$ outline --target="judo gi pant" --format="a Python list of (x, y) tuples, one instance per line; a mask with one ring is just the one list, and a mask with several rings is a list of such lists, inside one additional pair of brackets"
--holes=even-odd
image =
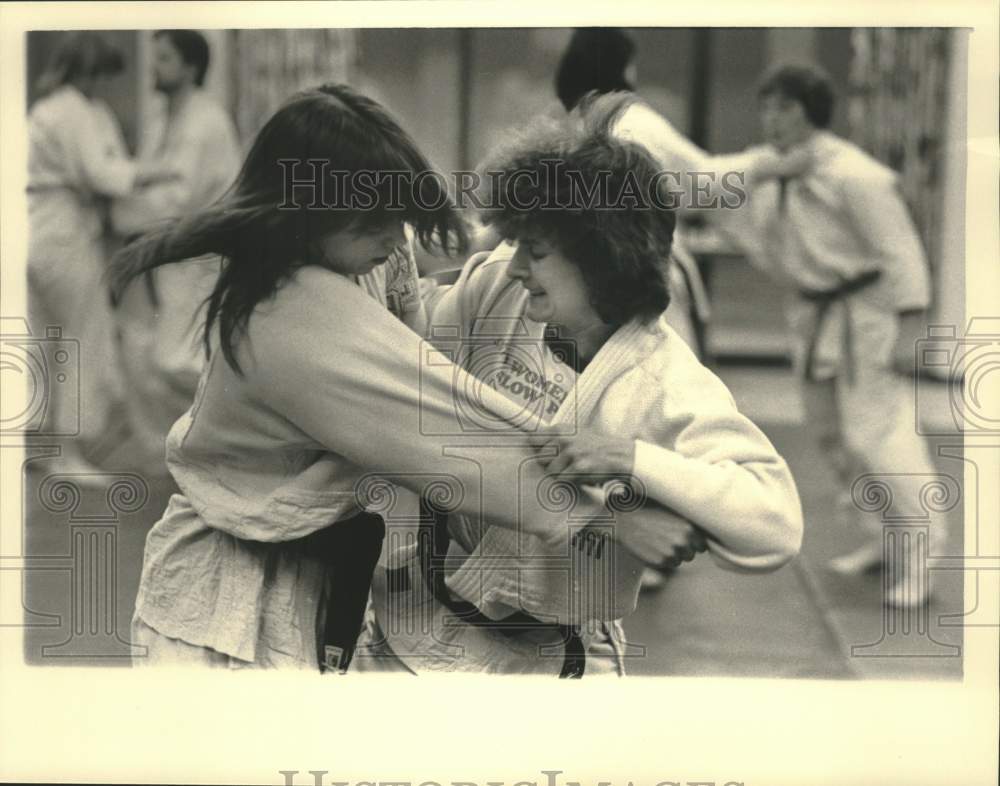
[(114, 337), (114, 319), (107, 287), (104, 282), (104, 250), (100, 240), (82, 237), (74, 244), (32, 252), (28, 267), (29, 324), (38, 348), (45, 356), (40, 359), (46, 371), (37, 394), (45, 395), (45, 411), (39, 433), (68, 437), (74, 451), (98, 456), (108, 452), (120, 437), (120, 427), (124, 426), (121, 407), (122, 388)]
[[(810, 380), (805, 373), (806, 357), (816, 322), (817, 305), (793, 295), (786, 302), (786, 313), (793, 338), (793, 359), (804, 405), (806, 427), (831, 462), (841, 484), (852, 491), (853, 509), (859, 522), (875, 537), (881, 537), (885, 520), (929, 521), (930, 553), (940, 553), (947, 536), (945, 516), (928, 511), (922, 502), (936, 473), (925, 439), (918, 433), (914, 381), (893, 370), (892, 361), (899, 323), (897, 314), (859, 293), (836, 301), (817, 339), (813, 366), (816, 379)], [(845, 346), (845, 320), (849, 320), (850, 346)], [(883, 506), (878, 495), (888, 492)]]

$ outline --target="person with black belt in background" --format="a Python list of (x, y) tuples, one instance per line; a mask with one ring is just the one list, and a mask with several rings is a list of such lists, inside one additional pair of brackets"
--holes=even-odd
[[(765, 75), (758, 92), (765, 144), (738, 154), (750, 166), (757, 155), (804, 153), (810, 162), (801, 175), (751, 183), (745, 209), (713, 212), (709, 217), (738, 244), (753, 243), (759, 251), (750, 255), (782, 287), (807, 424), (831, 459), (845, 495), (854, 479), (868, 473), (892, 475), (893, 506), (898, 515), (924, 517), (919, 488), (934, 471), (927, 446), (914, 427), (915, 404), (912, 377), (915, 345), (931, 295), (926, 255), (898, 187), (897, 174), (852, 143), (829, 132), (835, 98), (827, 75), (813, 66), (779, 65)], [(872, 530), (872, 536), (860, 549), (832, 560), (831, 568), (846, 575), (878, 568), (883, 562), (881, 526), (875, 514), (862, 514), (862, 523)], [(913, 554), (894, 570), (887, 601), (896, 606), (916, 606), (926, 601), (930, 589), (915, 576)], [(941, 527), (930, 527), (930, 550), (938, 549), (947, 534)]]

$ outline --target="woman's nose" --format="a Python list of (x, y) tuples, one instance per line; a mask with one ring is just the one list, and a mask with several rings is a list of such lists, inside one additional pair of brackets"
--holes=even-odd
[(519, 280), (525, 278), (529, 272), (527, 260), (527, 249), (520, 244), (516, 249), (514, 254), (507, 268), (506, 275), (511, 278)]

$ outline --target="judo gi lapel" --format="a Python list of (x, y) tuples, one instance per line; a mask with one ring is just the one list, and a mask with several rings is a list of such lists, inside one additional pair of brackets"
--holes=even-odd
[(572, 426), (591, 422), (598, 404), (608, 386), (634, 365), (634, 358), (639, 339), (646, 331), (640, 322), (633, 320), (617, 330), (601, 348), (577, 379), (574, 394), (567, 397), (550, 422), (549, 426)]

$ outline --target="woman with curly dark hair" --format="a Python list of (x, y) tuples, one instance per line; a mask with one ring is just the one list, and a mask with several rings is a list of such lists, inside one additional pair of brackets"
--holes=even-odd
[(664, 318), (670, 299), (666, 282), (675, 222), (654, 162), (643, 147), (610, 137), (604, 125), (572, 116), (549, 120), (494, 155), (480, 168), (493, 177), (483, 191), (484, 219), (508, 239), (493, 252), (472, 256), (455, 285), (433, 289), (426, 295), (431, 339), (488, 388), (499, 391), (523, 408), (525, 422), (534, 423), (536, 448), (550, 483), (542, 492), (551, 505), (572, 508), (573, 501), (594, 496), (619, 512), (614, 526), (586, 525), (574, 538), (575, 549), (557, 551), (535, 538), (494, 527), (479, 528), (462, 515), (439, 517), (429, 537), (395, 550), (373, 584), (375, 613), (366, 632), (365, 664), (374, 669), (547, 673), (565, 676), (623, 672), (624, 641), (619, 621), (634, 610), (643, 564), (675, 565), (707, 549), (723, 567), (743, 571), (773, 571), (799, 550), (803, 520), (790, 470), (761, 431), (738, 412), (724, 384), (701, 364)]

